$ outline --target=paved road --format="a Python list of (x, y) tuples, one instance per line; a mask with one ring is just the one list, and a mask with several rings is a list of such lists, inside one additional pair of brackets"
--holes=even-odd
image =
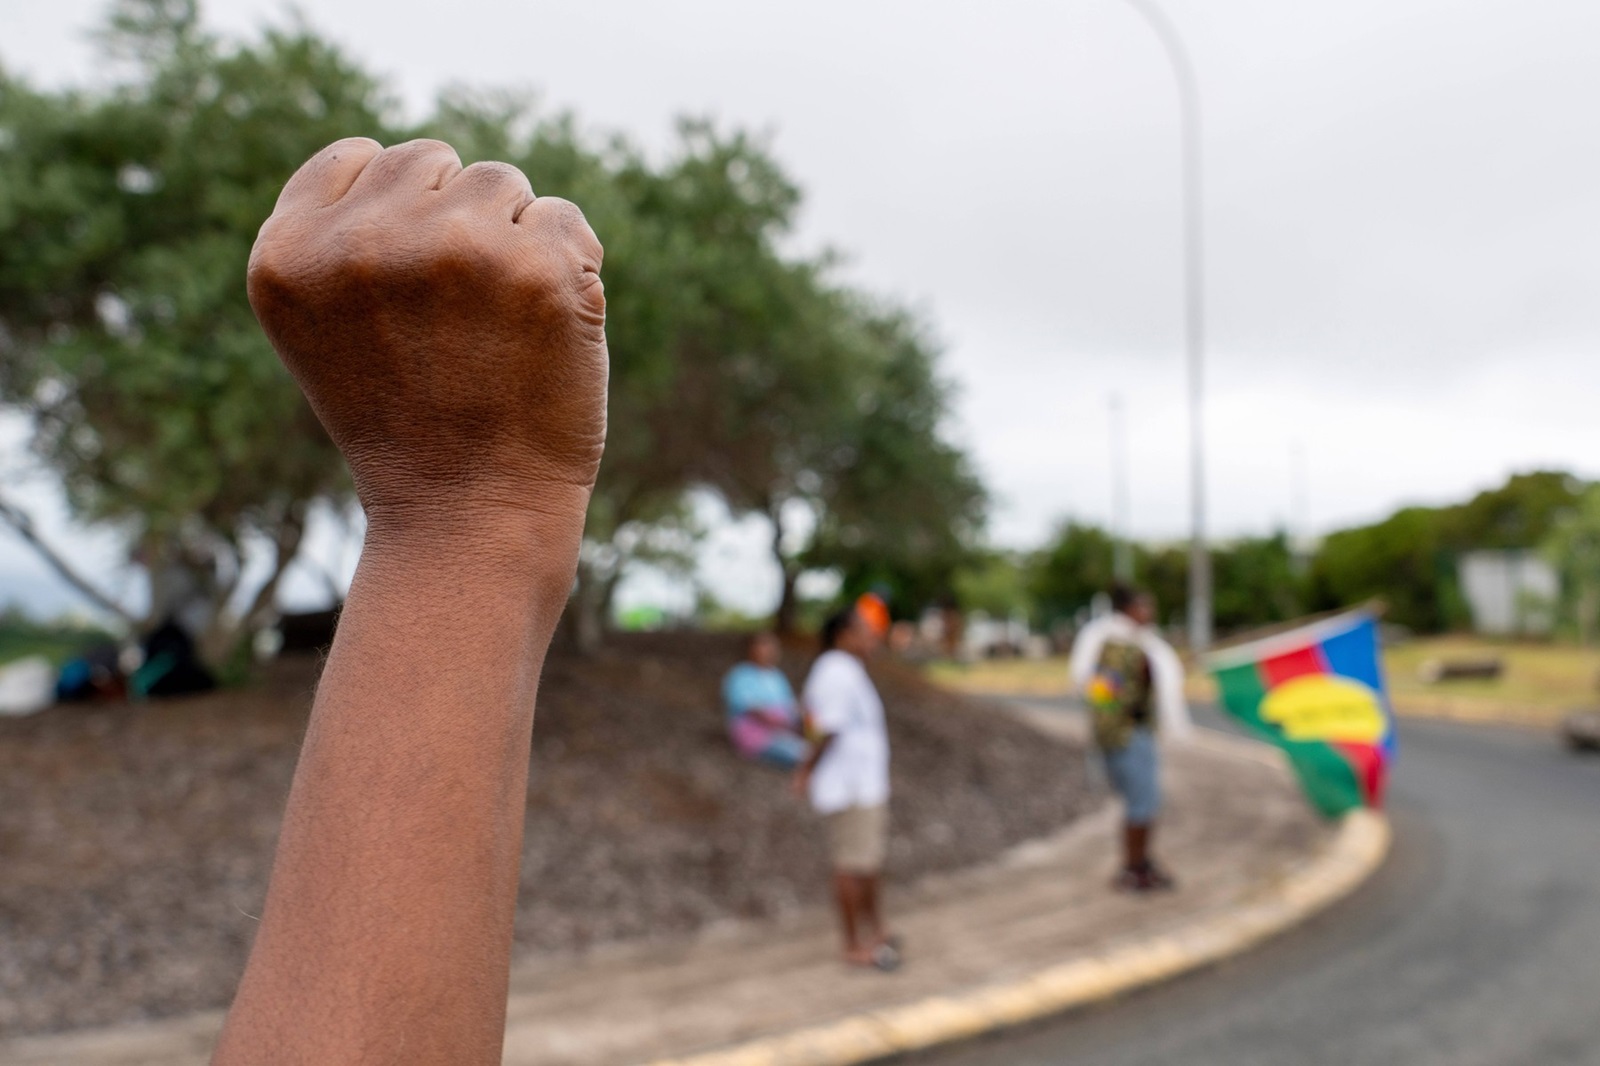
[(925, 1066), (1210, 1066), (1396, 1066), (1600, 1065), (1600, 758), (1572, 756), (1540, 733), (1439, 723), (1406, 723), (1390, 804), (1396, 830), (1394, 853), (1381, 871), (1349, 900), (1251, 955), (1113, 1004), (915, 1060)]

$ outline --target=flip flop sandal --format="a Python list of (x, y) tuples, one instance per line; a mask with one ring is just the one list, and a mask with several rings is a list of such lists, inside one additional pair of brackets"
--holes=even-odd
[(1176, 889), (1177, 885), (1176, 881), (1171, 875), (1161, 868), (1152, 864), (1139, 874), (1141, 882), (1140, 891), (1168, 891)]
[(887, 973), (892, 973), (898, 970), (902, 964), (902, 958), (899, 950), (890, 943), (886, 942), (873, 949), (871, 966), (882, 972)]

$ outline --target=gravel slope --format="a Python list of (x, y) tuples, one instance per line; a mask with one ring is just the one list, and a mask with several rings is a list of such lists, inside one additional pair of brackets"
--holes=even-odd
[[(0, 1030), (11, 1033), (47, 1031), (161, 1016), (227, 1003), (248, 950), (315, 677), (315, 660), (280, 661), (253, 688), (130, 708), (57, 708), (30, 719), (0, 721)], [(823, 899), (825, 865), (821, 834), (780, 773), (737, 761), (723, 739), (717, 693), (721, 674), (737, 657), (737, 641), (720, 636), (677, 634), (619, 638), (595, 659), (552, 655), (540, 693), (517, 937), (519, 953), (579, 951), (592, 945), (685, 933), (724, 918), (774, 916)], [(904, 667), (887, 662), (874, 669), (889, 710), (894, 760), (894, 835), (888, 876), (896, 883), (981, 862), (1017, 842), (1056, 829), (1093, 803), (1080, 754), (961, 697), (928, 687)], [(797, 672), (810, 656), (790, 655)]]

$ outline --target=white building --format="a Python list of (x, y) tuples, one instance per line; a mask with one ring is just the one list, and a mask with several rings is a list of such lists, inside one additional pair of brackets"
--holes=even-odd
[(1554, 627), (1560, 594), (1560, 580), (1553, 567), (1539, 555), (1530, 551), (1478, 551), (1463, 554), (1458, 561), (1458, 574), (1462, 591), (1472, 616), (1474, 630), (1479, 633), (1500, 636), (1548, 635)]

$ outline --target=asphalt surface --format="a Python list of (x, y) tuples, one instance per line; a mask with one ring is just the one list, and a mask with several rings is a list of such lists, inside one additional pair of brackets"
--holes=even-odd
[(1414, 1066), (1600, 1065), (1600, 757), (1571, 754), (1542, 732), (1410, 721), (1401, 726), (1401, 756), (1392, 779), (1389, 805), (1396, 833), (1392, 854), (1378, 874), (1350, 898), (1298, 929), (1239, 959), (1097, 1008), (914, 1059), (925, 1066), (1104, 1066), (1401, 1065)]

